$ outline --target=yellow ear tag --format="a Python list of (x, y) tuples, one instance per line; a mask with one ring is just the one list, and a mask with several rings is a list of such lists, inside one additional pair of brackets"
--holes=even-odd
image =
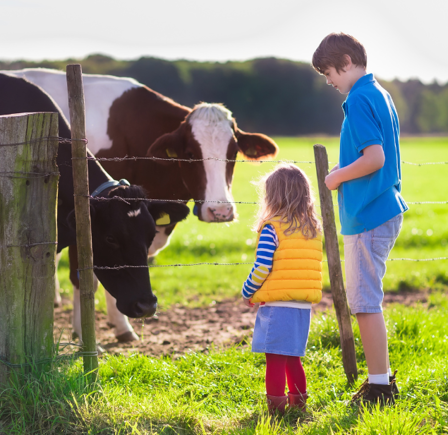
[(177, 158), (178, 156), (176, 152), (174, 150), (170, 149), (166, 149), (166, 153), (168, 157), (173, 158)]
[(166, 213), (161, 213), (160, 217), (156, 221), (156, 225), (169, 225), (170, 223), (170, 216)]

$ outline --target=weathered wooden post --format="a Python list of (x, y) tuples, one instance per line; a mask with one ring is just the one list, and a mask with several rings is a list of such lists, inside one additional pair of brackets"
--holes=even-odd
[(337, 235), (332, 197), (331, 192), (325, 185), (325, 178), (329, 171), (327, 151), (323, 145), (315, 144), (314, 150), (322, 216), (323, 222), (325, 241), (332, 295), (339, 327), (342, 352), (343, 365), (349, 383), (353, 383), (357, 378), (357, 366), (353, 333), (350, 316), (344, 285)]
[(55, 290), (55, 260), (57, 240), (56, 218), (57, 191), (59, 174), (56, 163), (58, 147), (58, 115), (54, 113), (36, 113), (0, 116), (0, 384), (7, 384), (13, 369), (28, 371), (34, 362), (38, 368), (44, 368), (42, 363), (51, 359), (53, 352), (53, 302)]
[(98, 362), (96, 345), (95, 320), (94, 280), (89, 193), (87, 158), (87, 148), (85, 138), (85, 104), (83, 88), (81, 65), (75, 64), (66, 66), (67, 85), (69, 104), (72, 145), (72, 161), (74, 188), (74, 194), (76, 229), (79, 275), (82, 337), (84, 369), (89, 375), (90, 382), (94, 382), (97, 376)]

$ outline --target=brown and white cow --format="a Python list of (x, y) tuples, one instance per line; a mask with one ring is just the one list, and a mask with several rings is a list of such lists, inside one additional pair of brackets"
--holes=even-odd
[[(272, 139), (262, 134), (244, 132), (238, 128), (231, 112), (222, 105), (202, 103), (191, 109), (181, 105), (130, 78), (83, 74), (86, 114), (86, 134), (89, 148), (96, 157), (156, 157), (168, 160), (145, 160), (114, 162), (102, 161), (103, 167), (116, 179), (124, 178), (145, 188), (149, 198), (182, 200), (186, 202), (191, 199), (201, 201), (194, 210), (200, 220), (207, 222), (231, 222), (236, 214), (234, 204), (228, 203), (220, 204), (213, 201), (232, 202), (231, 186), (233, 175), (234, 163), (225, 161), (235, 159), (239, 151), (247, 158), (256, 160), (277, 155), (278, 147)], [(65, 72), (46, 69), (25, 69), (6, 72), (16, 76), (23, 77), (39, 86), (52, 96), (68, 118), (68, 102)], [(114, 300), (107, 296), (109, 321), (116, 325), (116, 335), (122, 335), (131, 327), (116, 310)], [(161, 227), (150, 248), (149, 255), (154, 255), (167, 244), (173, 226)], [(175, 159), (195, 160), (200, 158), (205, 161), (180, 161)]]

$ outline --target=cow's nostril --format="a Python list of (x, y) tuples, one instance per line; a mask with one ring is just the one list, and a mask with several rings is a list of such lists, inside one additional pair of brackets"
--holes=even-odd
[(209, 221), (216, 222), (228, 222), (233, 220), (234, 219), (234, 215), (233, 208), (220, 209), (212, 208), (207, 208), (208, 218), (209, 216)]
[(135, 318), (150, 317), (151, 317), (156, 313), (157, 307), (157, 302), (150, 303), (142, 302), (137, 302), (134, 306), (134, 310)]

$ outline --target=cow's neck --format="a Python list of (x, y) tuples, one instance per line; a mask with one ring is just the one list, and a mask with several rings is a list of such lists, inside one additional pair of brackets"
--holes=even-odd
[(155, 161), (149, 160), (137, 160), (135, 168), (135, 183), (144, 187), (148, 194), (148, 198), (157, 199), (180, 200), (187, 201), (193, 197), (186, 187), (182, 179), (179, 167), (177, 161), (168, 165), (161, 164)]

